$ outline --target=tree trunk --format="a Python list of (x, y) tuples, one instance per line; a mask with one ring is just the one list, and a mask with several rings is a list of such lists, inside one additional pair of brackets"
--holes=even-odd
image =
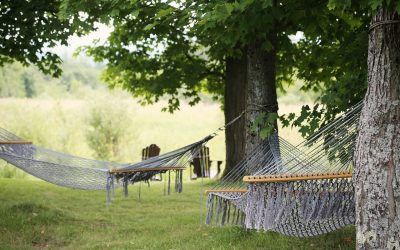
[[(254, 150), (262, 141), (261, 137), (258, 133), (251, 130), (251, 126), (258, 115), (263, 112), (278, 112), (278, 107), (276, 89), (276, 60), (275, 37), (271, 35), (269, 37), (274, 48), (268, 51), (263, 50), (260, 42), (249, 45), (247, 53), (247, 77), (246, 106), (248, 110), (245, 117), (245, 128), (246, 132), (245, 151), (247, 155)], [(276, 123), (274, 128), (277, 128)]]
[[(227, 58), (226, 63), (226, 75), (224, 105), (225, 121), (229, 122), (241, 114), (245, 108), (246, 94), (245, 96), (246, 88), (246, 54), (245, 52), (241, 58)], [(223, 176), (225, 175), (233, 169), (239, 161), (243, 159), (245, 155), (245, 126), (244, 119), (240, 119), (225, 129), (226, 143), (226, 165)]]
[(357, 240), (357, 249), (400, 249), (400, 243), (400, 107), (400, 23), (386, 22), (390, 20), (399, 20), (399, 16), (394, 11), (380, 10), (372, 19), (369, 37), (368, 64), (368, 90), (364, 101), (364, 105), (360, 119), (359, 134), (357, 139), (355, 155), (355, 173), (354, 177), (355, 185)]
[[(261, 43), (254, 43), (248, 47), (241, 58), (228, 58), (226, 62), (225, 104), (225, 121), (228, 122), (237, 117), (243, 110), (247, 109), (244, 119), (240, 119), (226, 130), (226, 166), (224, 175), (230, 172), (238, 162), (251, 152), (261, 143), (262, 139), (258, 133), (251, 131), (251, 127), (256, 117), (263, 112), (278, 112), (276, 88), (276, 52), (275, 48), (267, 51), (261, 48)], [(277, 39), (271, 35), (270, 38), (274, 47)]]

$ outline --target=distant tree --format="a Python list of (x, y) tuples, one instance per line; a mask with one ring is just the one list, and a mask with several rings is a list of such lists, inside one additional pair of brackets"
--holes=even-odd
[(85, 94), (85, 89), (106, 89), (104, 83), (100, 81), (101, 69), (84, 62), (72, 60), (68, 60), (62, 63), (63, 72), (62, 76), (57, 79), (44, 74), (39, 70), (33, 66), (29, 67), (25, 67), (18, 63), (7, 64), (0, 68), (0, 97), (25, 97), (32, 98), (47, 95), (53, 95), (57, 93), (64, 95), (68, 94), (77, 97), (82, 94)]
[(25, 71), (21, 76), (25, 91), (25, 96), (29, 98), (31, 98), (35, 96), (36, 94), (34, 83), (34, 81)]
[(115, 109), (111, 108), (110, 103), (104, 104), (93, 107), (88, 118), (89, 129), (86, 134), (89, 147), (94, 151), (96, 159), (117, 161), (120, 160), (121, 154), (121, 147), (123, 146), (124, 140), (127, 136), (127, 126), (129, 123), (128, 119), (121, 106)]
[(0, 97), (26, 97), (25, 88), (22, 82), (22, 78), (21, 76), (24, 71), (21, 65), (17, 64), (12, 64), (4, 67), (0, 67)]

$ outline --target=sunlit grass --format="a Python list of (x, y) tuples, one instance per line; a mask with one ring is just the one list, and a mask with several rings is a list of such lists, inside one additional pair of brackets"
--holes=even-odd
[(208, 226), (204, 225), (205, 207), (200, 208), (200, 202), (205, 203), (205, 197), (201, 197), (200, 193), (209, 185), (210, 180), (204, 180), (204, 187), (200, 180), (184, 183), (184, 193), (163, 196), (163, 183), (152, 183), (150, 188), (142, 184), (141, 201), (138, 200), (138, 185), (129, 186), (130, 196), (126, 199), (122, 197), (122, 190), (117, 190), (115, 201), (108, 207), (105, 201), (105, 192), (99, 191), (85, 191), (68, 189), (39, 181), (10, 179), (0, 179), (0, 245), (0, 249), (109, 249), (354, 249), (354, 230), (352, 226), (339, 231), (318, 237), (308, 238), (299, 238), (287, 237), (274, 233), (247, 231), (239, 227), (230, 227)]

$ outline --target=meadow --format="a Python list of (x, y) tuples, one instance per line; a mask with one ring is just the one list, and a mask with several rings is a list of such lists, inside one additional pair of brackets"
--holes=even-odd
[[(212, 102), (209, 98), (194, 107), (182, 103), (180, 110), (172, 114), (160, 111), (167, 104), (163, 102), (149, 106), (142, 106), (135, 100), (125, 93), (119, 91), (111, 92), (98, 92), (85, 98), (37, 98), (33, 99), (19, 98), (0, 98), (0, 127), (40, 146), (88, 158), (102, 159), (120, 162), (136, 162), (141, 160), (141, 150), (152, 143), (157, 144), (161, 149), (161, 153), (170, 151), (201, 139), (214, 132), (224, 124), (224, 115), (218, 103)], [(207, 144), (210, 148), (211, 159), (225, 161), (225, 137), (224, 132), (219, 132), (218, 136)], [(0, 177), (28, 177), (22, 172), (0, 161)], [(301, 141), (301, 136), (295, 131), (289, 128), (280, 129), (281, 136), (295, 144)], [(299, 103), (284, 103), (279, 109), (284, 113), (299, 111)]]
[(149, 189), (142, 186), (142, 193), (140, 202), (137, 195), (138, 189), (137, 185), (130, 186), (130, 195), (127, 199), (123, 198), (121, 190), (117, 190), (116, 198), (110, 206), (105, 205), (105, 192), (74, 190), (52, 185), (41, 181), (17, 179), (0, 179), (0, 249), (354, 249), (354, 229), (350, 227), (331, 233), (317, 237), (309, 238), (298, 238), (282, 236), (276, 233), (266, 232), (247, 231), (240, 227), (230, 227), (208, 226), (204, 225), (205, 208), (200, 208), (200, 202), (204, 205), (205, 197), (201, 198), (200, 193), (210, 185), (212, 181), (206, 179), (201, 186), (201, 180), (184, 183), (184, 193), (163, 196), (163, 186), (159, 183), (152, 183)]

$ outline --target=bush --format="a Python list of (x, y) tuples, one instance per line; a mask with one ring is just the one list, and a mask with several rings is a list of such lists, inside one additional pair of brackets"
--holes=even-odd
[(126, 147), (130, 144), (129, 142), (133, 135), (129, 130), (128, 126), (132, 124), (132, 122), (123, 108), (123, 103), (113, 102), (102, 102), (102, 105), (97, 104), (93, 106), (89, 114), (88, 121), (89, 128), (86, 134), (87, 142), (90, 148), (94, 151), (96, 159), (116, 161), (120, 161), (124, 159), (124, 147)]

